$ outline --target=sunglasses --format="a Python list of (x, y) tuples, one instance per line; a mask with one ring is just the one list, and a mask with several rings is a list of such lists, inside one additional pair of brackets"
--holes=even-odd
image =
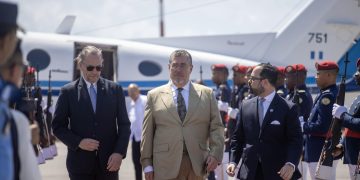
[(89, 71), (94, 71), (92, 70), (96, 69), (96, 71), (101, 71), (103, 67), (102, 65), (95, 66), (89, 65), (84, 64), (84, 63), (82, 64), (86, 65), (86, 70)]

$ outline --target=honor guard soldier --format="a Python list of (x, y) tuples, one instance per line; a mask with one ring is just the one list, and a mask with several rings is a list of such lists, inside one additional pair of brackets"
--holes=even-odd
[(229, 119), (227, 126), (227, 134), (230, 140), (236, 125), (236, 117), (239, 111), (239, 107), (242, 101), (248, 96), (249, 92), (249, 88), (247, 83), (247, 79), (245, 78), (247, 70), (247, 66), (236, 64), (238, 65), (236, 65), (232, 67), (233, 73), (233, 89), (231, 95), (231, 106), (228, 111), (228, 115)]
[[(348, 113), (346, 107), (335, 104), (334, 105), (332, 114), (340, 120), (342, 126), (345, 127), (342, 138), (341, 143), (337, 147), (340, 151), (344, 151), (344, 164), (348, 164), (349, 169), (349, 173), (352, 180), (355, 180), (355, 174), (357, 178), (360, 178), (360, 173), (355, 171), (358, 165), (360, 146), (360, 94), (353, 102)], [(357, 85), (360, 85), (360, 59), (358, 59), (357, 64), (357, 71), (354, 76)]]
[(223, 64), (216, 64), (212, 65), (212, 80), (213, 82), (216, 86), (215, 92), (215, 96), (218, 101), (218, 106), (221, 113), (222, 119), (224, 126), (226, 123), (226, 117), (231, 96), (231, 92), (230, 87), (227, 82), (228, 77), (229, 73), (228, 68)]
[[(313, 100), (311, 95), (307, 87), (306, 86), (305, 82), (307, 75), (307, 71), (303, 64), (295, 64), (294, 65), (290, 65), (285, 68), (285, 82), (286, 86), (289, 91), (288, 95), (286, 97), (287, 100), (291, 101), (296, 104), (297, 104), (298, 114), (299, 118), (303, 120), (307, 120), (310, 114), (311, 109), (313, 105)], [(300, 171), (303, 175), (303, 179), (306, 180), (307, 168), (308, 166), (306, 162), (302, 161), (299, 164), (299, 169)], [(305, 135), (304, 138), (305, 140)]]
[[(255, 66), (248, 66), (246, 73), (246, 74), (245, 78), (247, 82), (248, 82), (251, 76), (252, 70), (253, 70)], [(250, 99), (256, 96), (252, 93), (250, 88), (249, 88), (248, 93), (248, 95), (243, 99)], [(249, 87), (249, 83), (248, 86)]]
[(294, 64), (296, 65), (291, 65), (286, 67), (285, 70), (286, 81), (286, 86), (289, 91), (288, 95), (285, 98), (295, 103), (297, 103), (295, 100), (295, 95), (298, 95), (298, 103), (300, 111), (299, 113), (299, 117), (301, 117), (301, 115), (304, 120), (307, 120), (310, 114), (311, 108), (313, 104), (313, 100), (311, 95), (305, 83), (305, 82), (307, 75), (307, 70), (304, 65), (300, 64)]
[[(320, 94), (316, 97), (309, 117), (307, 121), (301, 121), (301, 125), (303, 132), (306, 136), (305, 140), (304, 161), (308, 163), (309, 170), (311, 179), (315, 178), (316, 167), (319, 160), (322, 149), (326, 138), (326, 134), (329, 129), (330, 125), (332, 121), (332, 108), (335, 101), (338, 93), (338, 89), (336, 85), (336, 79), (339, 69), (338, 65), (332, 61), (323, 61), (315, 64), (316, 70), (317, 68), (316, 81), (317, 85), (320, 89)], [(332, 176), (335, 180), (336, 174), (336, 165), (338, 160), (333, 161), (333, 174)]]
[(278, 76), (277, 75), (276, 88), (276, 93), (280, 95), (280, 96), (284, 98), (288, 95), (288, 91), (285, 87), (285, 67), (281, 66), (277, 66)]
[[(229, 73), (228, 68), (223, 64), (215, 64), (211, 66), (212, 72), (212, 80), (215, 85), (216, 85), (216, 89), (214, 90), (216, 99), (218, 100), (218, 106), (222, 120), (223, 123), (226, 128), (227, 126), (227, 120), (228, 118), (227, 113), (229, 106), (231, 96), (231, 92), (230, 87), (227, 82), (228, 77)], [(229, 141), (225, 142), (225, 152), (223, 156), (223, 160), (222, 164), (220, 166), (219, 165), (215, 171), (217, 179), (227, 179), (226, 171), (226, 167), (222, 165), (223, 164), (227, 164), (229, 160)], [(227, 130), (225, 130), (225, 139), (229, 139), (229, 137), (227, 137)], [(211, 173), (209, 179), (212, 179), (212, 175)]]

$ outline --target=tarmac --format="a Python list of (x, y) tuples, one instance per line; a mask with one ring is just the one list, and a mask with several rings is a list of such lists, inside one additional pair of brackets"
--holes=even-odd
[[(51, 160), (47, 160), (45, 164), (39, 165), (41, 173), (43, 180), (65, 180), (69, 179), (68, 174), (66, 168), (66, 159), (67, 149), (65, 145), (60, 142), (56, 143), (58, 150), (58, 156)], [(131, 157), (131, 143), (129, 146), (127, 153), (127, 157), (123, 161), (119, 173), (119, 180), (135, 180), (134, 168)], [(337, 166), (336, 173), (336, 180), (348, 180), (350, 179), (347, 165), (343, 165), (341, 159)], [(359, 92), (351, 92), (346, 94), (345, 100), (345, 104), (348, 108), (352, 101), (356, 96), (360, 94)], [(308, 176), (307, 180), (310, 180), (309, 174)], [(229, 178), (230, 180), (234, 178)]]

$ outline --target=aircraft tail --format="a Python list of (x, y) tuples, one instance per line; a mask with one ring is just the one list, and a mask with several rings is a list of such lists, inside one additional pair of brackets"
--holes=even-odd
[(75, 21), (76, 17), (77, 16), (71, 15), (67, 15), (62, 21), (58, 27), (57, 26), (56, 33), (59, 34), (63, 34), (70, 35), (71, 31)]

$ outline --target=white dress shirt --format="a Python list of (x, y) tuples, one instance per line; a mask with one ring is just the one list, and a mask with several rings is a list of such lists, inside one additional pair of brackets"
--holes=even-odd
[(87, 89), (90, 96), (90, 88), (91, 84), (93, 84), (96, 94), (97, 92), (97, 82), (93, 83), (88, 82), (84, 77), (82, 77), (84, 80), (87, 86)]
[[(188, 81), (185, 85), (183, 88), (182, 86), (183, 90), (182, 89), (181, 93), (184, 99), (186, 107), (186, 110), (188, 110), (189, 95), (190, 81)], [(178, 87), (175, 86), (172, 82), (173, 81), (168, 82), (171, 84), (171, 88), (173, 96), (173, 99), (176, 106), (177, 108), (177, 105)]]
[(131, 124), (130, 129), (131, 127), (131, 132), (130, 139), (132, 140), (134, 136), (136, 142), (139, 142), (141, 139), (142, 129), (142, 125), (144, 117), (145, 107), (147, 102), (147, 98), (145, 95), (141, 95), (141, 93), (136, 100), (137, 101), (135, 101), (130, 98), (130, 100), (127, 104), (127, 108), (129, 120), (130, 120)]
[(263, 105), (263, 116), (261, 117), (265, 117), (267, 111), (275, 95), (275, 91), (274, 91), (265, 97), (264, 98), (265, 100), (262, 105)]

